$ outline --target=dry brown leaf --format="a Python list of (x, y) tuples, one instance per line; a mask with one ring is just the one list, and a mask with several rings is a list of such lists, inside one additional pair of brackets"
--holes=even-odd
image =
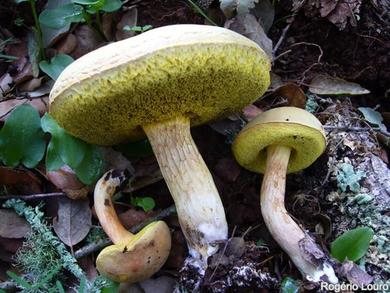
[(4, 209), (0, 209), (0, 236), (4, 238), (24, 238), (27, 234), (31, 232), (31, 228), (27, 221), (22, 217), (18, 215), (12, 210)]
[(12, 168), (1, 166), (0, 169), (0, 186), (7, 186), (8, 192), (16, 194), (36, 194), (42, 192), (42, 183), (40, 179), (31, 171), (27, 169), (17, 168)]
[(58, 53), (69, 54), (76, 48), (77, 44), (77, 39), (75, 35), (71, 33), (70, 33), (60, 40), (56, 46), (56, 51), (57, 49)]
[(53, 223), (53, 227), (57, 235), (66, 245), (71, 246), (76, 245), (86, 237), (91, 227), (92, 223), (92, 215), (88, 199), (82, 200), (73, 200), (63, 197), (58, 200), (59, 207), (58, 208), (58, 216), (54, 219)]
[(39, 78), (34, 78), (19, 85), (19, 90), (23, 92), (29, 92), (33, 91), (41, 86), (43, 78), (43, 77)]
[(103, 45), (103, 41), (101, 37), (91, 28), (87, 25), (81, 25), (79, 26), (78, 26), (74, 33), (77, 39), (77, 46), (75, 50), (70, 54), (74, 59), (77, 59), (86, 54), (96, 49), (102, 45)]
[(255, 118), (255, 117), (263, 112), (263, 110), (262, 110), (256, 106), (252, 104), (244, 108), (242, 112), (244, 117), (247, 121), (250, 121)]
[(35, 108), (39, 113), (41, 115), (48, 111), (49, 98), (47, 97), (44, 97), (40, 98), (35, 98), (31, 100), (23, 99), (16, 99), (8, 100), (0, 102), (0, 121), (4, 121), (16, 106), (23, 104), (28, 104)]
[(121, 212), (118, 216), (121, 222), (126, 229), (129, 229), (134, 226), (139, 224), (148, 218), (154, 215), (156, 213), (151, 211), (149, 212), (145, 212), (142, 210), (138, 210), (134, 208), (131, 208), (126, 211), (122, 213)]
[(64, 164), (59, 170), (55, 171), (47, 172), (47, 176), (48, 180), (52, 182), (55, 186), (66, 193), (69, 198), (74, 199), (82, 199), (87, 197), (89, 191), (86, 187), (77, 177), (74, 171), (68, 166)]
[(293, 83), (287, 83), (277, 88), (273, 94), (273, 95), (287, 98), (288, 102), (288, 105), (291, 106), (300, 108), (305, 109), (307, 97), (299, 86)]

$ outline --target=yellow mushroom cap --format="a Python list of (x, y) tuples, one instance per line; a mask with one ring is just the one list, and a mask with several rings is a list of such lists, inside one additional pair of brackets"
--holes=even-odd
[(157, 221), (150, 224), (144, 228), (132, 238), (130, 242), (121, 244), (117, 244), (109, 246), (102, 250), (98, 256), (96, 262), (98, 271), (103, 275), (117, 282), (136, 282), (141, 281), (150, 277), (160, 269), (167, 259), (171, 246), (171, 240), (169, 228), (164, 221)]
[(270, 60), (257, 44), (243, 36), (225, 28), (202, 25), (172, 25), (154, 29), (131, 38), (107, 45), (85, 55), (74, 62), (63, 71), (55, 83), (50, 95), (50, 112), (60, 125), (73, 135), (94, 144), (109, 145), (145, 136), (141, 127), (146, 124), (153, 124), (179, 116), (190, 116), (193, 126), (236, 112), (260, 97), (269, 85)]
[(326, 137), (321, 122), (312, 114), (302, 109), (293, 107), (279, 107), (262, 113), (244, 127), (235, 139), (232, 146), (233, 154), (240, 165), (253, 172), (264, 173), (266, 166), (267, 153), (266, 148), (271, 145), (280, 145), (289, 147), (292, 149), (288, 167), (288, 173), (296, 172), (310, 166), (324, 151), (326, 147)]

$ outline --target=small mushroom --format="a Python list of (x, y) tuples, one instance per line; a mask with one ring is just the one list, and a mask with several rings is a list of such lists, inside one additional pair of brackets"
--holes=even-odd
[(136, 282), (141, 281), (150, 277), (160, 269), (167, 259), (171, 248), (171, 238), (169, 229), (165, 222), (161, 221), (152, 222), (135, 235), (126, 230), (120, 222), (115, 211), (111, 198), (123, 183), (126, 177), (121, 173), (110, 170), (96, 184), (94, 196), (95, 206), (96, 213), (104, 230), (114, 244), (103, 249), (98, 256), (96, 262), (98, 271), (103, 275), (117, 282)]
[(290, 216), (285, 208), (284, 202), (286, 179), (286, 174), (299, 171), (311, 165), (324, 151), (326, 147), (326, 139), (322, 125), (315, 116), (304, 110), (293, 107), (280, 107), (262, 113), (244, 127), (233, 143), (232, 148), (234, 155), (241, 166), (251, 171), (264, 174), (261, 190), (261, 210), (265, 223), (274, 239), (289, 256), (300, 271), (310, 281), (317, 282), (325, 278), (332, 283), (337, 283), (337, 278), (331, 265), (325, 260), (318, 263), (311, 262), (299, 247), (304, 241), (306, 234)]
[(209, 256), (217, 251), (217, 240), (226, 240), (228, 230), (224, 209), (211, 175), (198, 150), (191, 136), (190, 125), (197, 125), (235, 113), (261, 96), (269, 85), (270, 61), (264, 52), (257, 44), (243, 36), (225, 28), (202, 25), (172, 25), (151, 30), (134, 37), (102, 47), (78, 59), (64, 70), (57, 80), (50, 95), (50, 112), (60, 125), (73, 135), (94, 144), (110, 145), (141, 138), (146, 134), (151, 144), (170, 192), (175, 202), (179, 220), (191, 254), (204, 267)]

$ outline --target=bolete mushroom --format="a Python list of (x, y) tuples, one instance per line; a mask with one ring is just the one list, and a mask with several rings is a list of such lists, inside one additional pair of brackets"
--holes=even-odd
[(60, 125), (73, 135), (94, 144), (109, 145), (141, 138), (146, 134), (151, 144), (170, 192), (175, 202), (179, 220), (192, 256), (205, 265), (207, 257), (217, 250), (216, 240), (226, 240), (228, 228), (222, 203), (210, 173), (198, 151), (190, 133), (190, 125), (198, 125), (236, 112), (261, 96), (269, 85), (270, 61), (264, 52), (257, 44), (243, 36), (227, 29), (213, 26), (197, 25), (172, 25), (151, 30), (134, 37), (102, 47), (78, 59), (65, 69), (58, 78), (50, 94), (50, 112)]
[(98, 271), (103, 275), (117, 282), (136, 282), (141, 281), (150, 277), (160, 269), (167, 259), (171, 248), (171, 238), (169, 229), (165, 222), (161, 221), (152, 222), (135, 235), (125, 229), (118, 218), (111, 199), (112, 197), (125, 180), (125, 176), (121, 173), (110, 170), (96, 184), (94, 193), (95, 211), (104, 230), (114, 244), (103, 249), (98, 256), (96, 262)]
[(332, 283), (337, 283), (337, 278), (331, 265), (325, 260), (316, 263), (309, 260), (309, 256), (305, 255), (301, 248), (302, 243), (308, 236), (289, 215), (284, 204), (284, 200), (286, 181), (286, 174), (299, 171), (309, 166), (324, 152), (326, 145), (326, 139), (322, 125), (316, 117), (303, 109), (292, 107), (280, 107), (262, 113), (246, 125), (238, 135), (232, 145), (233, 154), (240, 165), (251, 171), (264, 174), (261, 190), (261, 210), (264, 221), (269, 231), (275, 240), (290, 257), (296, 266), (308, 280), (316, 282), (320, 280), (326, 280)]

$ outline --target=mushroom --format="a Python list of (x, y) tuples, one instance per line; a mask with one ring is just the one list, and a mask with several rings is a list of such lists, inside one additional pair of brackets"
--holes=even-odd
[[(321, 261), (310, 261), (308, 256), (302, 251), (302, 247), (309, 237), (290, 216), (286, 210), (284, 202), (286, 179), (286, 174), (299, 171), (311, 165), (324, 151), (326, 147), (326, 139), (322, 125), (315, 116), (305, 110), (293, 107), (280, 107), (262, 113), (245, 126), (235, 139), (232, 146), (233, 154), (240, 165), (251, 171), (264, 174), (261, 190), (261, 210), (264, 221), (269, 231), (275, 240), (290, 257), (296, 266), (309, 281), (317, 282), (325, 278), (332, 283), (338, 282), (332, 267), (325, 258)], [(314, 249), (325, 256), (310, 237)]]
[(169, 229), (165, 222), (161, 221), (152, 222), (135, 235), (126, 230), (120, 222), (115, 211), (111, 198), (122, 184), (125, 180), (125, 176), (121, 173), (110, 170), (96, 184), (94, 193), (95, 211), (104, 230), (114, 244), (103, 249), (98, 256), (96, 262), (98, 271), (103, 275), (117, 282), (137, 282), (148, 278), (160, 269), (167, 259), (171, 248), (171, 238)]
[(210, 173), (200, 154), (190, 134), (190, 125), (197, 125), (232, 114), (245, 107), (264, 93), (269, 84), (270, 61), (264, 52), (257, 44), (243, 36), (227, 29), (213, 26), (199, 25), (172, 25), (151, 30), (137, 36), (99, 48), (75, 61), (63, 71), (57, 80), (50, 94), (50, 112), (60, 125), (73, 135), (91, 143), (102, 145), (111, 145), (130, 140), (140, 139), (146, 134), (151, 144), (165, 180), (176, 205), (179, 221), (188, 244), (190, 253), (199, 264), (206, 265), (206, 259), (218, 249), (216, 241), (227, 239), (228, 228), (222, 203)]

